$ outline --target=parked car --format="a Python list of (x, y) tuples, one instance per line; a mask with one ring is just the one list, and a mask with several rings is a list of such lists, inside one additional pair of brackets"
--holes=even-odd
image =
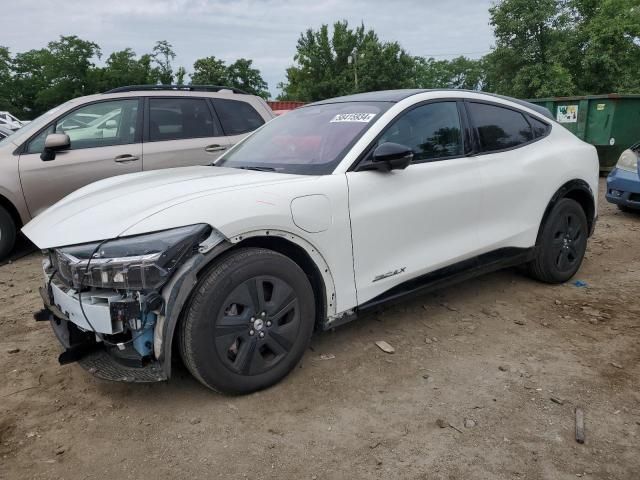
[(21, 121), (7, 111), (0, 111), (0, 126), (3, 126), (13, 131), (17, 130), (29, 122)]
[(274, 114), (263, 99), (232, 88), (205, 86), (135, 86), (116, 89), (106, 93), (77, 98), (51, 110), (0, 142), (0, 260), (10, 252), (15, 241), (16, 229), (71, 192), (94, 181), (121, 174), (183, 166), (205, 165), (213, 162), (223, 152), (254, 130), (273, 118)]
[(623, 211), (640, 211), (640, 167), (639, 163), (640, 151), (640, 142), (623, 152), (616, 166), (609, 175), (607, 179), (607, 189), (606, 198), (608, 202), (615, 204)]
[(13, 130), (10, 129), (4, 126), (0, 125), (0, 140), (5, 138), (8, 136), (13, 134), (14, 133)]
[(214, 165), (119, 176), (84, 187), (53, 206), (23, 228), (23, 232), (46, 253), (43, 298), (46, 308), (35, 318), (49, 321), (66, 350), (59, 359), (64, 363), (76, 360), (100, 378), (130, 381), (155, 381), (170, 378), (172, 353), (178, 349), (187, 368), (202, 384), (221, 392), (246, 393), (273, 385), (293, 369), (304, 354), (314, 328), (331, 329), (382, 303), (503, 267), (525, 264), (532, 277), (551, 284), (567, 281), (579, 270), (596, 219), (598, 164), (596, 150), (544, 115), (546, 110), (518, 100), (475, 92), (454, 91), (400, 90), (353, 95), (303, 106), (271, 121), (221, 157)]

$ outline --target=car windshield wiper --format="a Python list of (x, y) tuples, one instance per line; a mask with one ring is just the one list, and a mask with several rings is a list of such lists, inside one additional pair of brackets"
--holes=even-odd
[(233, 168), (238, 168), (240, 169), (257, 171), (270, 172), (274, 172), (277, 170), (276, 169), (272, 167), (252, 166), (239, 166)]

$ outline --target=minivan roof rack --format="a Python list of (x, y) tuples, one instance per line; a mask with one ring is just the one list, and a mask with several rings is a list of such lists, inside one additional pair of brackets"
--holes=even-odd
[(133, 85), (114, 88), (104, 93), (108, 94), (113, 93), (117, 93), (139, 91), (191, 91), (216, 92), (224, 90), (228, 90), (234, 93), (241, 94), (248, 94), (246, 91), (233, 87), (214, 85), (179, 85), (175, 84), (165, 85), (149, 84), (147, 85)]

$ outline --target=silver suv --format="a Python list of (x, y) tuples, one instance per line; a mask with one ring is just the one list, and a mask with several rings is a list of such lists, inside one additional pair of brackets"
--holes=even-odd
[(104, 178), (130, 173), (174, 167), (211, 164), (227, 149), (272, 118), (274, 114), (263, 99), (234, 88), (211, 86), (129, 86), (115, 89), (105, 93), (77, 98), (49, 111), (0, 142), (0, 259), (6, 256), (14, 246), (17, 229), (49, 206), (80, 187)]

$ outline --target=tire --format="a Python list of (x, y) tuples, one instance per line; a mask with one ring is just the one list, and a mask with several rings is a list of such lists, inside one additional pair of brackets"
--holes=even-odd
[(4, 259), (12, 250), (15, 244), (16, 236), (16, 226), (10, 214), (2, 207), (0, 207), (0, 260)]
[(555, 205), (543, 227), (540, 240), (537, 246), (537, 256), (528, 266), (530, 275), (540, 281), (553, 284), (566, 282), (576, 274), (582, 263), (586, 249), (588, 234), (588, 225), (586, 215), (580, 204), (571, 199), (563, 198)]
[(620, 205), (618, 204), (617, 206), (619, 210), (625, 213), (640, 213), (640, 210), (629, 207), (624, 205)]
[(304, 271), (288, 257), (267, 249), (248, 248), (234, 251), (220, 259), (204, 276), (193, 292), (179, 330), (179, 346), (184, 363), (193, 376), (206, 386), (218, 392), (230, 394), (246, 394), (272, 386), (288, 374), (300, 361), (309, 343), (315, 322), (315, 302), (312, 287)]

